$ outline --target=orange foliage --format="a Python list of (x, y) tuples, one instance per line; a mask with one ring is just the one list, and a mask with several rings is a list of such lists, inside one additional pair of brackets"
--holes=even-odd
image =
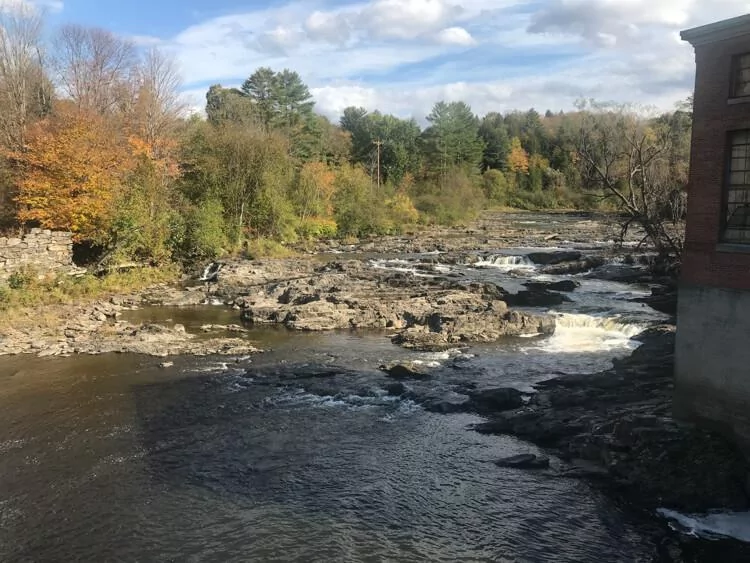
[(520, 141), (517, 137), (514, 137), (511, 142), (511, 149), (508, 158), (508, 166), (511, 172), (517, 173), (528, 174), (529, 168), (529, 157), (527, 153), (523, 148)]
[(95, 240), (105, 232), (112, 214), (114, 201), (120, 190), (125, 176), (132, 168), (132, 154), (127, 145), (102, 116), (81, 111), (64, 104), (59, 104), (53, 116), (38, 123), (30, 129), (26, 145), (22, 151), (11, 152), (8, 156), (18, 163), (22, 172), (18, 186), (19, 220), (23, 222), (37, 222), (45, 228), (71, 230), (78, 240)]

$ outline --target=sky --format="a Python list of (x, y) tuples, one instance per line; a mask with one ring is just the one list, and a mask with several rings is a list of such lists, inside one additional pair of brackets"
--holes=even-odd
[(49, 28), (68, 22), (104, 27), (145, 47), (154, 45), (174, 55), (183, 75), (185, 100), (193, 107), (202, 108), (209, 85), (237, 86), (259, 66), (297, 71), (309, 86), (318, 111), (336, 120), (345, 107), (354, 105), (422, 120), (435, 102), (461, 100), (469, 103), (477, 114), (534, 108), (541, 112), (571, 109), (579, 98), (632, 103), (667, 110), (691, 93), (694, 77), (693, 49), (679, 38), (679, 30), (750, 12), (750, 0), (368, 0), (357, 2), (341, 0), (0, 0), (37, 3), (47, 11)]

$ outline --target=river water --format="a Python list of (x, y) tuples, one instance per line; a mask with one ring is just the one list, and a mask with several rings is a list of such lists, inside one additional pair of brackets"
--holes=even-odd
[[(157, 359), (130, 355), (44, 359), (21, 357), (0, 359), (0, 561), (446, 561), (583, 562), (652, 561), (655, 541), (637, 518), (582, 481), (496, 467), (493, 460), (518, 453), (536, 452), (535, 447), (509, 437), (478, 435), (468, 427), (482, 419), (473, 415), (428, 413), (411, 400), (391, 397), (382, 389), (388, 380), (376, 369), (381, 362), (414, 358), (436, 369), (436, 376), (415, 391), (449, 396), (466, 381), (480, 387), (511, 386), (529, 390), (535, 382), (556, 375), (600, 371), (635, 347), (630, 337), (664, 317), (628, 299), (648, 293), (648, 288), (579, 277), (582, 286), (571, 295), (574, 301), (554, 308), (559, 317), (557, 334), (549, 338), (512, 339), (451, 354), (412, 353), (394, 346), (379, 332), (296, 334), (266, 329), (251, 332), (248, 337), (273, 351), (250, 358), (176, 358), (174, 367), (160, 370)], [(441, 271), (493, 282), (514, 290), (526, 279), (558, 279), (541, 275), (516, 249), (467, 266), (441, 266)], [(237, 313), (218, 307), (183, 309), (147, 309), (134, 312), (131, 318), (181, 324), (196, 333), (202, 323), (237, 323)], [(411, 271), (418, 256), (397, 261), (373, 258), (372, 266)]]

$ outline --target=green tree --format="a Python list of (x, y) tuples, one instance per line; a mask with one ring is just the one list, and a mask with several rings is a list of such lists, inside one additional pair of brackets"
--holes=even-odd
[(479, 134), (479, 121), (465, 102), (454, 102), (448, 103), (441, 101), (436, 104), (431, 112), (427, 117), (430, 126), (423, 134), (425, 154), (433, 171), (437, 171), (444, 178), (452, 168), (457, 167), (473, 172), (478, 170), (483, 157), (484, 149), (484, 143)]
[(510, 140), (507, 129), (502, 115), (495, 112), (490, 112), (482, 120), (479, 129), (479, 134), (485, 144), (482, 163), (482, 168), (485, 170), (493, 169), (498, 170), (507, 170), (508, 164), (508, 158), (510, 151)]
[(225, 122), (238, 123), (244, 123), (248, 124), (253, 123), (258, 119), (255, 113), (251, 100), (243, 94), (243, 92), (234, 88), (224, 88), (220, 85), (212, 85), (206, 96), (207, 101), (206, 106), (206, 112), (208, 120), (214, 125), (218, 125)]

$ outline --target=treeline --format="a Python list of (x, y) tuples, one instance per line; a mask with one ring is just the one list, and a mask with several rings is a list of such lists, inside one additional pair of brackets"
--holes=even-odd
[[(316, 238), (398, 232), (422, 224), (459, 222), (488, 205), (524, 208), (593, 208), (605, 205), (613, 189), (634, 191), (624, 183), (628, 146), (619, 147), (618, 160), (607, 163), (604, 182), (591, 158), (612, 157), (610, 149), (593, 154), (583, 142), (595, 141), (600, 149), (615, 141), (619, 131), (604, 128), (625, 110), (586, 108), (567, 113), (514, 112), (477, 117), (465, 102), (437, 102), (422, 128), (418, 122), (350, 106), (336, 124), (315, 112), (313, 98), (297, 72), (259, 68), (238, 88), (210, 87), (206, 97), (205, 116), (188, 117), (180, 100), (180, 80), (174, 62), (158, 50), (139, 51), (133, 44), (107, 31), (71, 25), (58, 30), (50, 49), (41, 42), (41, 20), (35, 13), (24, 10), (0, 13), (0, 25), (6, 31), (0, 38), (0, 222), (7, 228), (30, 226), (73, 230), (78, 241), (96, 250), (102, 263), (134, 260), (157, 264), (169, 261), (194, 262), (233, 252), (256, 253), (271, 245)], [(625, 112), (645, 139), (670, 138), (670, 149), (659, 155), (676, 171), (686, 171), (690, 120), (688, 107), (651, 120)]]

